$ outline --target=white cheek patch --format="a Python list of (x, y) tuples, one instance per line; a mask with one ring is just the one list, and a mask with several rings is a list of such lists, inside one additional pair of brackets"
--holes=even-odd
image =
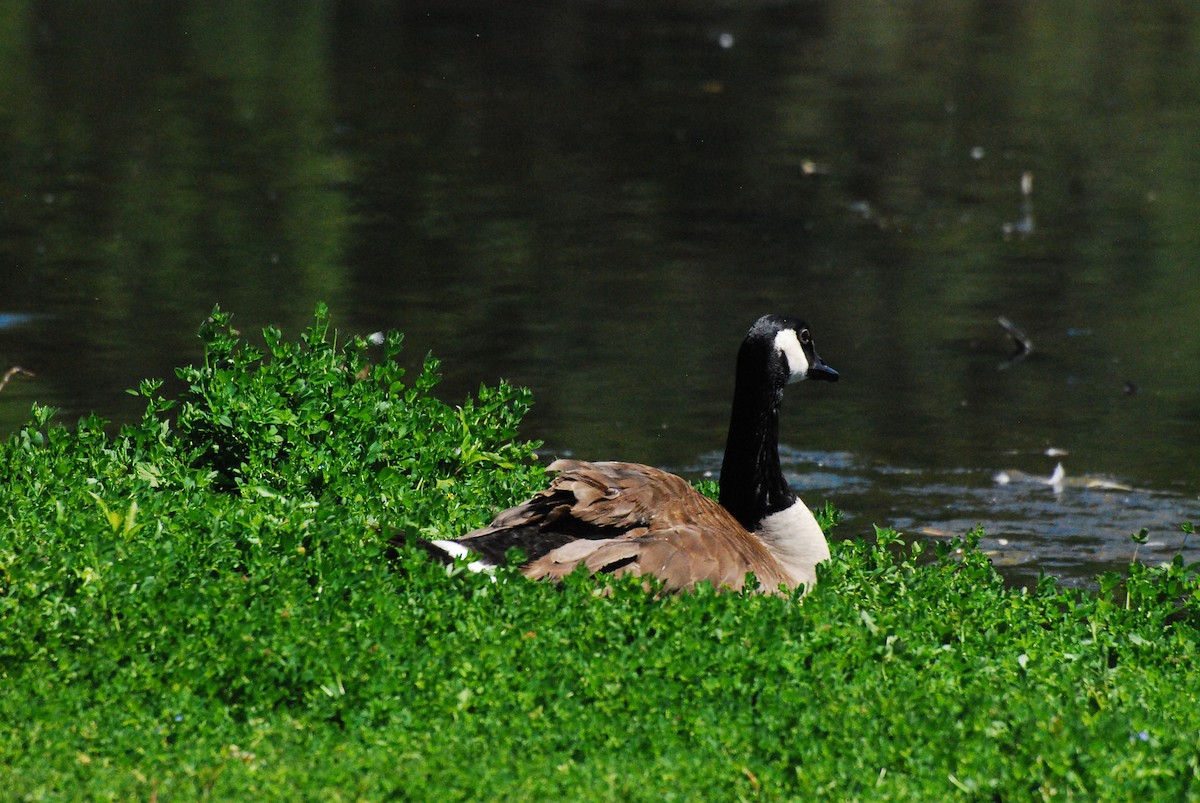
[(776, 348), (782, 352), (787, 360), (790, 374), (789, 383), (805, 379), (809, 366), (809, 361), (798, 339), (797, 334), (793, 329), (786, 329), (777, 333), (774, 341)]

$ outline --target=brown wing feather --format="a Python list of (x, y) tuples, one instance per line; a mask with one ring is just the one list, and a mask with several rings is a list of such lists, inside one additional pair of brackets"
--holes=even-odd
[(643, 464), (557, 460), (547, 470), (556, 473), (549, 488), (520, 505), (500, 513), (489, 526), (456, 539), (469, 548), (502, 553), (513, 545), (534, 550), (521, 571), (533, 579), (560, 580), (582, 565), (591, 573), (658, 577), (669, 591), (689, 589), (703, 580), (720, 589), (742, 590), (747, 572), (753, 572), (767, 593), (793, 584), (761, 541), (746, 531), (725, 509), (676, 475)]
[(698, 492), (682, 478), (651, 467), (624, 463), (589, 463), (560, 460), (549, 467), (560, 472), (553, 486), (574, 491), (584, 487), (605, 491), (588, 495), (588, 505), (575, 504), (569, 515), (598, 524), (627, 526), (638, 525), (618, 537), (594, 541), (575, 542), (553, 550), (525, 567), (525, 575), (536, 578), (561, 579), (582, 564), (588, 571), (658, 577), (667, 590), (688, 589), (705, 580), (717, 588), (742, 589), (747, 572), (754, 572), (766, 592), (791, 583), (765, 546), (743, 528), (723, 507)]
[(547, 470), (558, 473), (551, 485), (552, 490), (566, 491), (575, 497), (576, 503), (571, 510), (571, 515), (583, 521), (611, 527), (630, 527), (647, 525), (652, 521), (684, 519), (689, 513), (688, 496), (696, 493), (690, 484), (677, 476), (650, 466), (619, 462), (588, 462), (572, 460), (556, 460)]
[(661, 577), (669, 588), (690, 588), (700, 582), (707, 581), (717, 588), (743, 589), (747, 572), (754, 572), (764, 592), (776, 591), (781, 584), (791, 586), (790, 582), (775, 559), (758, 540), (743, 530), (701, 528), (690, 526), (679, 526), (658, 535), (646, 543), (639, 560), (643, 572)]

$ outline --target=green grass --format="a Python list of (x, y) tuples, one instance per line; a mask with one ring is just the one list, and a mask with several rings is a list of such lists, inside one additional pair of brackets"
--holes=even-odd
[(436, 362), (406, 384), (396, 363), (398, 334), (378, 350), (355, 338), (339, 346), (324, 308), (297, 344), (268, 329), (263, 352), (237, 340), (220, 311), (204, 329), (206, 364), (179, 371), (188, 388), (178, 399), (162, 399), (159, 383), (144, 382), (145, 418), (113, 435), (95, 418), (70, 429), (52, 425), (44, 407), (0, 448), (0, 786), (6, 799), (482, 799), (672, 800), (762, 798), (942, 800), (1147, 800), (1200, 798), (1200, 584), (1193, 566), (1132, 567), (1089, 590), (1064, 589), (1048, 578), (1029, 590), (1008, 588), (976, 546), (976, 534), (927, 550), (888, 531), (836, 543), (818, 587), (804, 600), (699, 592), (656, 599), (635, 583), (574, 576), (561, 586), (447, 571), (408, 547), (389, 560), (386, 541), (398, 530), (429, 536), (459, 534), (538, 486), (542, 473), (517, 428), (529, 396), (510, 387), (484, 388), (457, 408), (435, 399)]

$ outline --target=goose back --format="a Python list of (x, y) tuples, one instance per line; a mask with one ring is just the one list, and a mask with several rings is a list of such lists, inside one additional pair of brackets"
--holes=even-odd
[(495, 563), (504, 562), (508, 550), (518, 546), (524, 553), (523, 573), (530, 578), (560, 580), (582, 566), (592, 573), (657, 577), (667, 591), (684, 590), (706, 580), (718, 589), (742, 590), (747, 573), (755, 574), (764, 592), (796, 587), (798, 580), (785, 571), (762, 542), (744, 529), (725, 509), (679, 477), (653, 467), (630, 463), (557, 460), (547, 468), (556, 474), (549, 488), (522, 504), (499, 514), (489, 526), (455, 539), (457, 543)]

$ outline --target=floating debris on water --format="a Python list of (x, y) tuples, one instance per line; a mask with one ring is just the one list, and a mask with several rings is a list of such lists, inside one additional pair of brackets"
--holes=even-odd
[(1005, 568), (1025, 565), (1037, 559), (1037, 554), (1031, 551), (1014, 549), (989, 549), (985, 547), (983, 550), (989, 557), (994, 566)]
[(1005, 239), (1011, 239), (1014, 234), (1018, 235), (1022, 239), (1034, 233), (1036, 226), (1032, 203), (1033, 175), (1031, 171), (1025, 171), (1022, 175), (1020, 185), (1022, 195), (1021, 210), (1021, 216), (1017, 221), (1005, 222), (1002, 226), (1002, 231)]
[(1106, 490), (1133, 491), (1131, 487), (1104, 478), (1085, 476), (1075, 477), (1067, 475), (1061, 461), (1049, 477), (1034, 475), (1014, 469), (998, 471), (992, 478), (997, 485), (1006, 485), (1014, 483), (1026, 483), (1050, 486), (1056, 494), (1060, 493), (1066, 488), (1076, 488)]
[(3, 390), (14, 376), (36, 377), (34, 373), (19, 366), (14, 366), (7, 371), (0, 379), (0, 391)]
[(1004, 316), (997, 317), (997, 323), (1002, 327), (1012, 340), (1015, 346), (1016, 350), (1010, 359), (1010, 362), (1028, 355), (1033, 349), (1033, 344), (1031, 339), (1009, 319)]

